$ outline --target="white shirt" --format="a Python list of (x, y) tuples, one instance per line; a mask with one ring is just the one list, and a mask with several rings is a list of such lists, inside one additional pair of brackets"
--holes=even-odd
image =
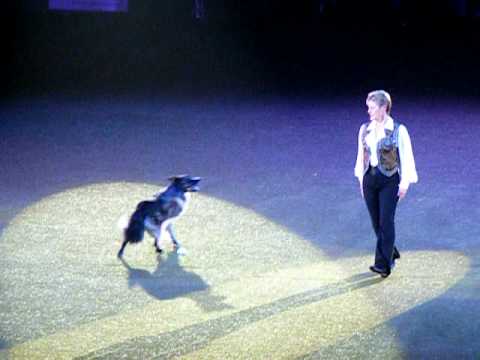
[[(358, 150), (356, 163), (354, 172), (356, 177), (362, 182), (364, 173), (364, 152), (362, 140), (362, 136), (365, 126), (367, 126), (367, 131), (369, 132), (365, 138), (367, 145), (370, 149), (370, 164), (373, 168), (378, 165), (377, 148), (377, 143), (386, 136), (385, 129), (393, 131), (394, 127), (394, 120), (388, 115), (383, 123), (379, 123), (376, 121), (371, 121), (368, 125), (362, 125), (359, 131), (358, 138)], [(400, 181), (399, 188), (408, 189), (410, 183), (416, 183), (418, 180), (410, 137), (405, 126), (400, 125), (398, 129), (398, 150), (400, 158)]]

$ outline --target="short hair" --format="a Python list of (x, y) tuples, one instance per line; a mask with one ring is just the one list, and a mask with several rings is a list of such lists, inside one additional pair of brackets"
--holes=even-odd
[(367, 96), (367, 100), (365, 101), (371, 101), (375, 102), (378, 106), (386, 106), (386, 111), (389, 115), (392, 107), (392, 102), (390, 94), (384, 90), (374, 90), (376, 91), (371, 91)]

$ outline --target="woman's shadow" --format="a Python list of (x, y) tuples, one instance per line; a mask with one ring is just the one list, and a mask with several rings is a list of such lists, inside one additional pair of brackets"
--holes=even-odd
[(193, 300), (205, 311), (219, 311), (233, 307), (228, 304), (224, 303), (225, 297), (211, 294), (210, 287), (200, 276), (193, 272), (187, 271), (182, 267), (179, 261), (179, 256), (174, 252), (170, 252), (166, 259), (159, 254), (156, 261), (158, 261), (157, 268), (152, 272), (143, 269), (131, 267), (122, 257), (121, 262), (128, 271), (128, 287), (140, 286), (147, 294), (156, 299), (161, 300), (173, 299), (180, 297), (186, 297)]

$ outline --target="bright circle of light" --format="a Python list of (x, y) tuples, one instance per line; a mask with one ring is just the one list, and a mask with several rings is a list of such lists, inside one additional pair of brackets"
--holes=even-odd
[[(3, 351), (13, 358), (43, 358), (47, 355), (65, 358), (80, 356), (104, 349), (115, 349), (117, 345), (135, 339), (161, 338), (171, 332), (221, 319), (232, 322), (231, 328), (205, 342), (200, 348), (185, 355), (192, 358), (210, 358), (214, 356), (254, 358), (266, 353), (275, 358), (301, 356), (349, 339), (439, 295), (461, 278), (468, 269), (468, 259), (457, 253), (423, 252), (408, 254), (397, 269), (394, 280), (380, 281), (376, 278), (357, 277), (369, 265), (369, 258), (330, 259), (321, 250), (288, 229), (248, 209), (199, 193), (194, 195), (186, 214), (176, 222), (176, 233), (188, 250), (188, 256), (183, 258), (172, 257), (171, 247), (159, 261), (148, 235), (143, 243), (127, 246), (124, 257), (130, 268), (142, 271), (153, 280), (168, 282), (183, 281), (194, 285), (190, 292), (187, 285), (169, 298), (148, 291), (148, 282), (129, 282), (129, 269), (116, 258), (121, 239), (121, 230), (117, 228), (118, 219), (132, 211), (138, 201), (152, 197), (159, 189), (153, 185), (121, 182), (97, 184), (68, 190), (48, 197), (28, 207), (12, 220), (0, 238), (5, 303), (10, 303), (11, 311), (2, 317), (1, 326), (15, 343), (11, 348)], [(404, 291), (413, 280), (408, 278), (409, 270), (426, 261), (433, 265), (439, 255), (442, 259), (442, 270), (435, 279), (415, 279), (415, 287)], [(385, 303), (385, 292), (390, 294), (391, 301), (402, 300), (394, 306)], [(234, 325), (238, 318), (243, 320), (242, 325)], [(389, 348), (390, 353), (402, 350)]]

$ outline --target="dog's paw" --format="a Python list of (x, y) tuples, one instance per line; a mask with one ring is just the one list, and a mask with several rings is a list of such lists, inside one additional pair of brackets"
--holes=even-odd
[(176, 253), (179, 255), (185, 256), (187, 253), (186, 249), (184, 247), (180, 247), (176, 249)]

